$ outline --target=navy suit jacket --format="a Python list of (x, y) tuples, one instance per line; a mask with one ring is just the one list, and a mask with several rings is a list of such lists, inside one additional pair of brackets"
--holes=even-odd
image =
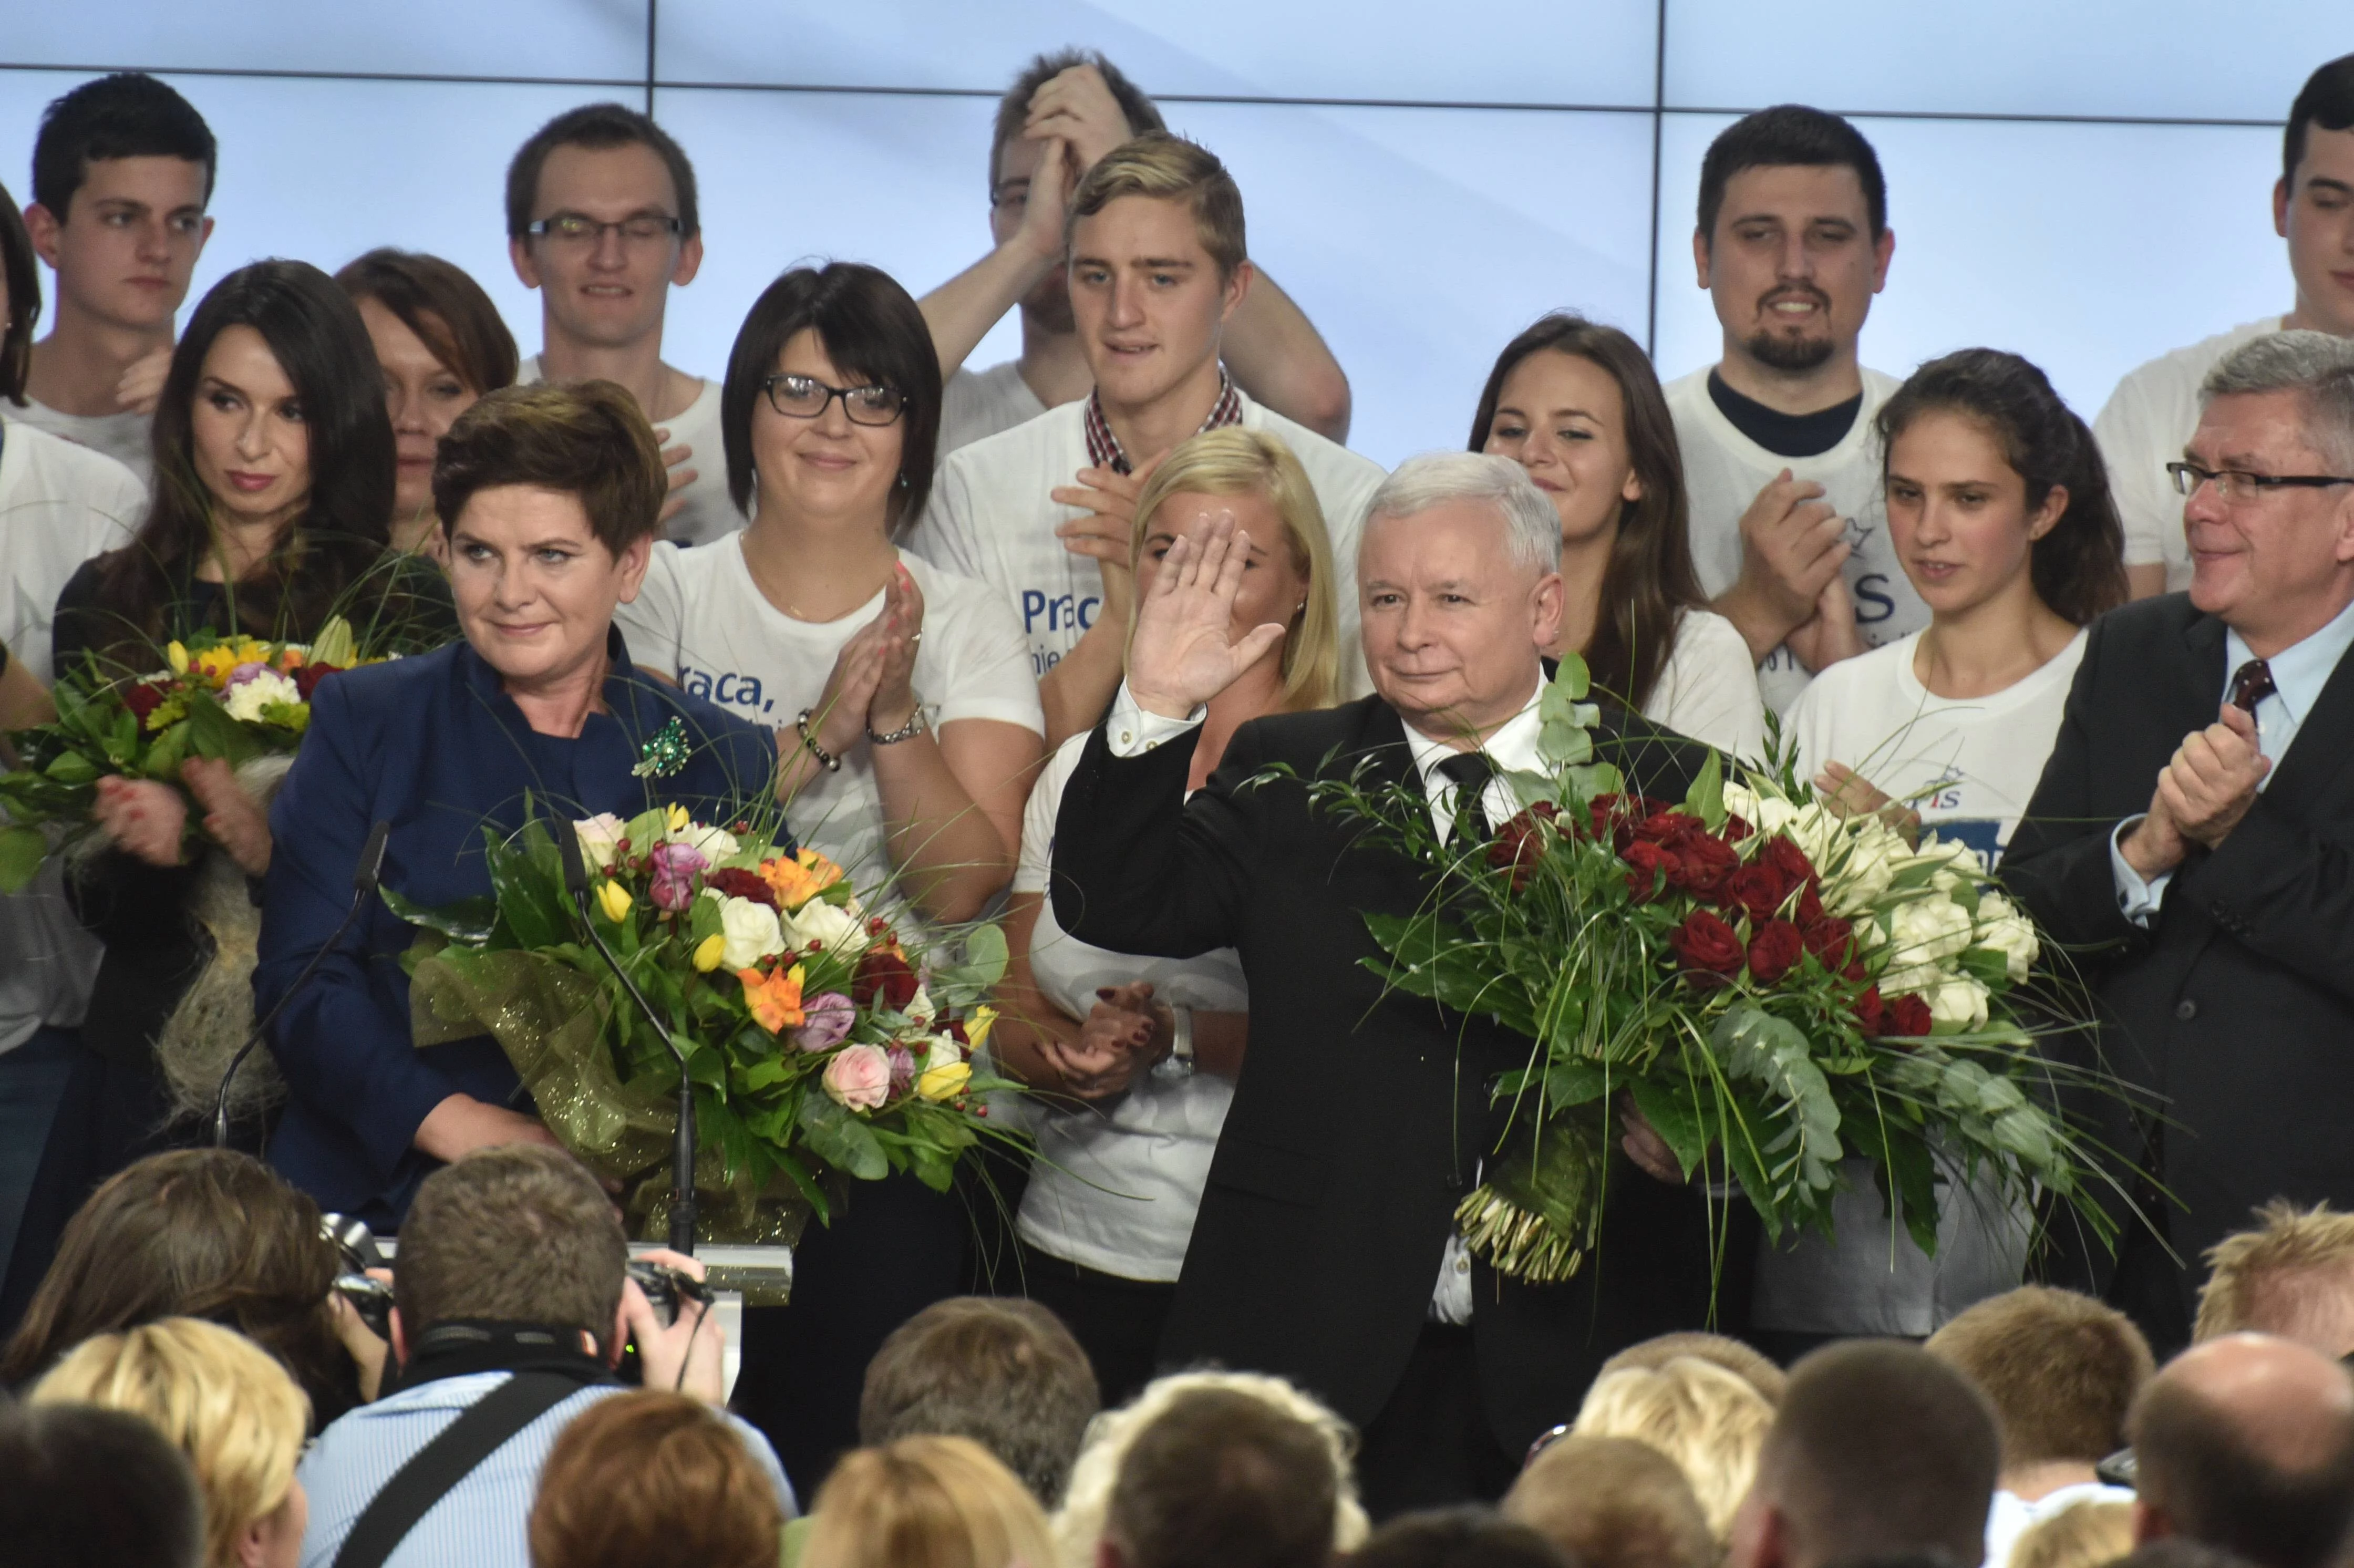
[[(616, 631), (603, 694), (610, 715), (592, 714), (577, 739), (534, 733), (490, 666), (468, 644), (332, 675), (314, 694), (310, 729), (270, 811), (273, 846), (254, 980), (257, 1014), (274, 1005), (345, 914), (361, 847), (375, 821), (391, 823), (381, 884), (429, 907), (492, 895), (482, 828), (513, 832), (531, 811), (543, 816), (633, 815), (659, 803), (683, 802), (702, 821), (732, 821), (741, 804), (767, 800), (777, 758), (770, 732), (634, 671)], [(376, 899), (275, 1022), (270, 1042), (292, 1094), (269, 1150), (272, 1165), (326, 1208), (393, 1229), (434, 1161), (411, 1145), (425, 1115), (451, 1093), (530, 1110), (504, 1052), (487, 1035), (419, 1050), (412, 1044), (408, 981), (398, 960), (418, 933)], [(676, 715), (696, 744), (685, 769), (671, 778), (632, 778), (641, 745)]]

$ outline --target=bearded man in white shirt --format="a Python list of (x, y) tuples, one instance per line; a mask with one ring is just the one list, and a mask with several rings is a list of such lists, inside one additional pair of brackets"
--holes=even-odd
[(2285, 134), (2283, 173), (2272, 194), (2275, 231), (2285, 239), (2296, 295), (2290, 313), (2246, 323), (2150, 361), (2123, 376), (2094, 423), (2124, 526), (2127, 573), (2135, 599), (2189, 588), (2193, 570), (2180, 503), (2166, 471), (2200, 423), (2200, 387), (2210, 371), (2234, 349), (2257, 337), (2283, 330), (2306, 329), (2354, 337), (2354, 53), (2324, 64), (2309, 78), (2293, 103)]
[(1703, 158), (1693, 251), (1699, 285), (1709, 291), (1724, 335), (1721, 361), (1664, 387), (1685, 461), (1692, 557), (1713, 609), (1739, 628), (1759, 664), (1759, 687), (1769, 707), (1786, 713), (1817, 670), (1923, 628), (1929, 615), (1897, 563), (1885, 524), (1880, 459), (1870, 438), (1874, 416), (1899, 379), (1860, 366), (1858, 343), (1873, 297), (1883, 288), (1895, 241), (1887, 221), (1885, 184), (1874, 149), (1846, 120), (1807, 106), (1782, 105), (1748, 115), (1720, 134)]
[[(1366, 504), (1384, 477), (1379, 465), (1252, 401), (1220, 362), (1222, 337), (1257, 282), (1246, 251), (1241, 196), (1229, 173), (1207, 149), (1158, 131), (1138, 137), (1097, 161), (1074, 194), (1066, 229), (1069, 301), (1095, 388), (1084, 398), (949, 455), (909, 547), (938, 567), (991, 584), (1021, 616), (1040, 682), (1048, 750), (1098, 720), (1119, 683), (1133, 587), (1128, 565), (1135, 501), (1154, 464), (1176, 444), (1204, 429), (1236, 424), (1278, 436), (1299, 460), (1319, 498), (1340, 577), (1353, 573), (1357, 536)], [(1356, 606), (1341, 601), (1340, 665), (1358, 672)]]

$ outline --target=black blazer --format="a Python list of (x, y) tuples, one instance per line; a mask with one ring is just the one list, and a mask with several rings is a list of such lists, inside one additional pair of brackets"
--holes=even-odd
[[(1405, 858), (1357, 842), (1365, 825), (1313, 810), (1296, 779), (1246, 787), (1269, 764), (1285, 763), (1304, 775), (1344, 776), (1364, 761), (1372, 785), (1411, 782), (1411, 756), (1399, 716), (1375, 697), (1340, 708), (1258, 719), (1239, 728), (1209, 785), (1185, 800), (1192, 736), (1131, 760), (1114, 758), (1099, 726), (1066, 789), (1057, 821), (1050, 882), (1057, 918), (1077, 938), (1117, 951), (1185, 957), (1226, 945), (1237, 948), (1251, 990), (1250, 1049), (1210, 1172), (1161, 1351), (1168, 1364), (1210, 1361), (1291, 1377), (1360, 1425), (1375, 1416), (1400, 1379), (1423, 1326), (1455, 1210), (1500, 1127), (1486, 1086), (1533, 1050), (1527, 1039), (1383, 989), (1362, 961), (1378, 955), (1361, 912), (1408, 913), (1428, 890), (1424, 872)], [(1703, 1325), (1708, 1308), (1707, 1217), (1700, 1194), (1657, 1184), (1616, 1154), (1603, 1260), (1562, 1287), (1525, 1287), (1477, 1268), (1474, 1328), (1488, 1419), (1509, 1453), (1570, 1415), (1601, 1358), (1650, 1333)], [(1610, 716), (1626, 768), (1652, 794), (1681, 797), (1704, 750), (1632, 718)], [(1723, 1299), (1746, 1303), (1746, 1284), (1728, 1283)]]
[[(2118, 821), (2146, 810), (2158, 778), (2186, 735), (2215, 722), (2225, 682), (2225, 626), (2177, 594), (2126, 606), (2094, 623), (2052, 755), (2003, 863), (2003, 875), (2051, 936), (2068, 947), (2102, 1002), (2102, 1042), (2113, 1070), (2165, 1099), (2157, 1173), (2179, 1202), (2167, 1222), (2174, 1250), (2190, 1264), (2179, 1285), (2189, 1312), (2203, 1253), (2270, 1198), (2354, 1203), (2354, 660), (2340, 663), (2248, 814), (2212, 854), (2199, 851), (2177, 872), (2147, 931), (2123, 917), (2114, 886), (2108, 842)], [(2146, 1127), (2109, 1105), (2102, 1127), (2121, 1151), (2142, 1159), (2151, 1152)]]

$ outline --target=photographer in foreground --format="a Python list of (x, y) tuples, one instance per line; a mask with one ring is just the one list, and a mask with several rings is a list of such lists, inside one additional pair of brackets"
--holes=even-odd
[[(639, 1346), (645, 1385), (686, 1393), (715, 1405), (723, 1401), (723, 1333), (703, 1305), (682, 1298), (675, 1320), (666, 1327), (626, 1273), (628, 1246), (610, 1203), (591, 1178), (564, 1153), (522, 1143), (482, 1150), (432, 1173), (421, 1185), (400, 1232), (392, 1325), (397, 1372), (382, 1399), (332, 1424), (308, 1455), (300, 1472), (313, 1507), (302, 1561), (345, 1568), (414, 1568), (460, 1561), (483, 1568), (528, 1568), (525, 1509), (557, 1436), (573, 1417), (625, 1387), (612, 1373), (626, 1338)], [(730, 1419), (790, 1517), (792, 1494), (766, 1439)], [(696, 1261), (659, 1251), (650, 1258), (701, 1277)], [(434, 1458), (411, 1465), (422, 1450), (439, 1444)]]

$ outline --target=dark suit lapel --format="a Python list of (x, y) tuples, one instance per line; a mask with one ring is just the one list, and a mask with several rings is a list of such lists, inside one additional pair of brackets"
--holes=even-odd
[(2191, 670), (2190, 679), (2174, 684), (2166, 700), (2181, 706), (2170, 709), (2176, 714), (2176, 738), (2215, 723), (2226, 681), (2224, 666), (2226, 627), (2217, 616), (2200, 614), (2184, 628), (2183, 641)]
[(1367, 782), (1373, 785), (1392, 784), (1406, 786), (1418, 784), (1412, 764), (1412, 752), (1402, 720), (1393, 708), (1378, 698), (1368, 699), (1365, 722), (1361, 732), (1360, 753), (1371, 765), (1367, 769)]

